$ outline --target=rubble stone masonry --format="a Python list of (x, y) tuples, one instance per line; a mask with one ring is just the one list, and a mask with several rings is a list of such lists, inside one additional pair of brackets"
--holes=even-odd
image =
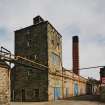
[(10, 87), (9, 82), (9, 69), (7, 65), (6, 67), (5, 63), (4, 65), (2, 61), (2, 64), (0, 60), (0, 105), (10, 105), (10, 90), (9, 85)]

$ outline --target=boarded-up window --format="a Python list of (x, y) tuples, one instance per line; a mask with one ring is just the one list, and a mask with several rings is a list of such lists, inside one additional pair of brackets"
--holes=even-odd
[(39, 89), (34, 89), (34, 97), (37, 97), (38, 99), (39, 95)]

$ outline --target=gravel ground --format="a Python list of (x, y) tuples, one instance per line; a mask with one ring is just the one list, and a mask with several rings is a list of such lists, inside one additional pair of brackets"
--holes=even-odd
[(90, 101), (73, 101), (69, 100), (71, 101), (65, 100), (59, 100), (61, 101), (49, 102), (26, 102), (22, 103), (16, 102), (12, 102), (11, 105), (105, 105), (105, 103), (94, 102)]
[(74, 97), (63, 100), (60, 100), (48, 102), (22, 102), (24, 103), (20, 102), (11, 102), (11, 105), (105, 105), (105, 103), (102, 103), (97, 100), (100, 99), (96, 96), (86, 95), (84, 96)]

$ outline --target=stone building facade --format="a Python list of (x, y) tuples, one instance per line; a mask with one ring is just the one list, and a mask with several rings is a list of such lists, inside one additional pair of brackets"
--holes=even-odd
[(10, 75), (10, 68), (4, 61), (0, 61), (0, 105), (10, 105), (10, 77), (9, 79)]
[[(12, 71), (11, 75), (12, 81), (11, 90), (12, 100), (17, 101), (44, 101), (48, 100), (48, 69), (43, 67), (38, 67), (40, 66), (36, 65), (36, 69), (31, 68), (20, 65), (15, 65), (15, 66)], [(34, 25), (30, 26), (26, 28), (15, 31), (15, 55), (17, 56), (21, 56), (25, 58), (29, 59), (38, 63), (40, 63), (46, 66), (48, 66), (48, 52), (47, 35), (47, 24), (49, 24), (42, 19), (43, 18), (37, 17), (34, 20)]]
[(48, 29), (47, 33), (49, 34), (47, 34), (48, 38), (48, 69), (49, 67), (48, 78), (49, 83), (48, 86), (48, 100), (53, 100), (58, 98), (56, 97), (62, 98), (62, 77), (60, 76), (62, 73), (62, 37), (53, 26), (52, 26), (49, 22), (47, 28)]
[(38, 16), (34, 18), (33, 21), (34, 24), (28, 27), (15, 31), (15, 55), (17, 56), (21, 56), (28, 59), (44, 65), (45, 66), (33, 65), (37, 68), (33, 68), (20, 65), (16, 64), (11, 73), (11, 97), (13, 101), (43, 101), (54, 100), (72, 96), (83, 94), (85, 94), (85, 92), (84, 92), (80, 92), (79, 87), (84, 88), (84, 91), (86, 90), (85, 89), (86, 79), (84, 79), (81, 77), (71, 72), (66, 71), (63, 67), (62, 64), (62, 37), (59, 33), (48, 21), (44, 21), (40, 16)]
[(81, 76), (77, 75), (70, 70), (65, 70), (67, 69), (63, 68), (63, 77), (64, 75), (63, 80), (63, 88), (64, 98), (69, 97), (81, 95), (85, 95), (86, 93), (86, 87), (87, 79)]

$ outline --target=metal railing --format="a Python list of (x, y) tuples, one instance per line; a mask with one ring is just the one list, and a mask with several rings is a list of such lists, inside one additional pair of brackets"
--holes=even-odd
[[(1, 47), (0, 50), (0, 58), (1, 60), (9, 62), (11, 65), (11, 63), (15, 64), (19, 64), (25, 66), (34, 68), (39, 69), (41, 70), (42, 69), (38, 68), (39, 67), (43, 67), (48, 69), (48, 66), (42, 64), (31, 60), (24, 57), (18, 56), (16, 56), (10, 52), (10, 51), (3, 47)], [(81, 68), (78, 70), (83, 70), (97, 68), (105, 67), (105, 66), (91, 66), (89, 67)], [(38, 66), (37, 68), (36, 68), (36, 64)], [(54, 74), (56, 73), (51, 73)]]

